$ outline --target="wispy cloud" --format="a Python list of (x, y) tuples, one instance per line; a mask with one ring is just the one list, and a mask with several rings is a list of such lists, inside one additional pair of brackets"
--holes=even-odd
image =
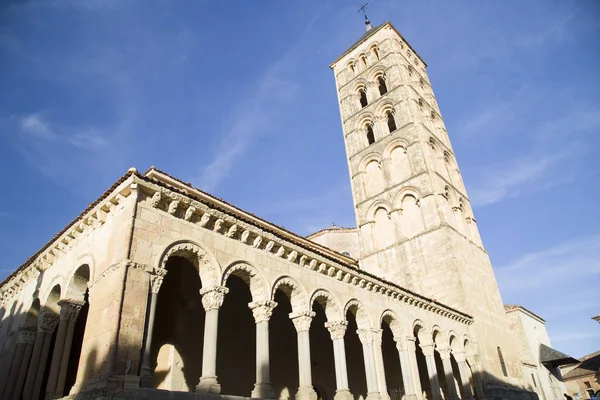
[(561, 160), (569, 156), (570, 152), (564, 152), (551, 155), (547, 155), (532, 159), (526, 158), (508, 161), (479, 168), (475, 183), (470, 191), (472, 203), (476, 206), (480, 206), (495, 203), (505, 199), (514, 197), (537, 190), (544, 189), (564, 181), (564, 177), (554, 175), (553, 179), (540, 182), (542, 178), (547, 176), (555, 165)]
[(50, 140), (56, 139), (56, 136), (52, 129), (47, 121), (43, 120), (41, 116), (37, 114), (31, 114), (21, 118), (20, 123), (21, 130), (25, 133), (41, 139), (45, 139)]
[[(600, 235), (580, 238), (537, 252), (527, 254), (507, 265), (496, 268), (496, 274), (501, 287), (504, 291), (525, 293), (529, 290), (540, 290), (545, 291), (553, 287), (561, 288), (575, 281), (585, 282), (589, 279), (600, 279)], [(567, 304), (568, 300), (576, 302), (580, 300), (579, 296), (565, 298), (563, 304)]]

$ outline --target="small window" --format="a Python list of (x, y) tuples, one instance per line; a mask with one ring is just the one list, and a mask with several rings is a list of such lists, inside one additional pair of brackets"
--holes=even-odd
[(392, 112), (393, 111), (388, 111), (387, 114), (387, 121), (389, 132), (391, 133), (395, 131), (397, 129), (394, 116)]
[(422, 89), (424, 86), (424, 81), (421, 77), (419, 82)]
[(368, 102), (367, 99), (366, 92), (364, 89), (360, 89), (359, 93), (360, 97), (360, 103), (363, 108), (367, 106)]
[(348, 68), (351, 73), (354, 74), (355, 72), (355, 68), (353, 64), (349, 64)]
[(365, 56), (361, 56), (360, 59), (362, 67), (365, 68), (367, 67), (367, 61)]
[(375, 46), (372, 50), (373, 54), (374, 55), (376, 60), (377, 60), (381, 59), (379, 57), (379, 52), (377, 48)]
[(387, 87), (385, 80), (381, 75), (379, 78), (378, 76), (378, 86), (380, 95), (382, 95), (386, 94), (388, 90)]
[(407, 67), (409, 75), (412, 75), (413, 70), (411, 66), (410, 65), (408, 66)]
[[(497, 351), (499, 360), (501, 366), (502, 372), (505, 377), (508, 377), (508, 374), (505, 362), (500, 348), (501, 347), (497, 347)], [(462, 201), (460, 205), (462, 209)]]
[(430, 116), (432, 120), (435, 120), (436, 119), (435, 112), (433, 111), (431, 111)]
[(419, 99), (418, 102), (419, 106), (422, 107), (424, 106), (424, 101), (421, 99)]
[(368, 124), (370, 125), (367, 125), (367, 140), (369, 145), (373, 144), (375, 141), (375, 139), (372, 125)]

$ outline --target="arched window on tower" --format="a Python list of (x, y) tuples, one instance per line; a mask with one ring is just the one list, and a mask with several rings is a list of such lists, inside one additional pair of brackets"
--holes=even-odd
[(421, 77), (419, 83), (421, 88), (424, 88), (424, 81)]
[(372, 52), (376, 60), (379, 60), (380, 59), (379, 55), (379, 51), (378, 51), (377, 47), (373, 47), (372, 50)]
[(380, 95), (382, 95), (386, 94), (388, 90), (387, 87), (385, 80), (381, 75), (379, 78), (378, 76), (378, 86)]
[(508, 378), (508, 374), (505, 362), (501, 351), (500, 347), (497, 347), (497, 351), (503, 375)]
[(360, 102), (360, 103), (363, 108), (367, 106), (368, 102), (366, 92), (364, 88), (359, 90)]
[(391, 133), (395, 131), (397, 129), (395, 120), (393, 112), (390, 109), (387, 113), (387, 121), (389, 132)]
[(371, 124), (368, 124), (367, 127), (367, 140), (369, 145), (373, 144), (375, 141), (374, 133), (373, 128)]
[(360, 57), (361, 67), (364, 69), (366, 69), (367, 65), (367, 61), (365, 56), (364, 55)]

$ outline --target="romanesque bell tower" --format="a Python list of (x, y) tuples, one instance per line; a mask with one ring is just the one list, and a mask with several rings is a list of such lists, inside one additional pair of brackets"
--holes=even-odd
[[(509, 331), (501, 297), (487, 253), (483, 247), (477, 226), (452, 147), (426, 71), (427, 65), (389, 21), (373, 28), (367, 21), (367, 31), (331, 65), (335, 76), (360, 243), (359, 265), (362, 269), (473, 315), (476, 322), (474, 326), (485, 368), (503, 380), (520, 379), (521, 375), (516, 353), (508, 341)], [(508, 367), (508, 378), (504, 374), (499, 357)]]

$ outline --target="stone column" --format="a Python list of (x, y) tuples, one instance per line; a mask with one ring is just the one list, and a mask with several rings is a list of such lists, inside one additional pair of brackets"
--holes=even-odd
[(34, 331), (30, 328), (21, 328), (18, 333), (16, 352), (13, 361), (5, 392), (3, 396), (4, 399), (20, 399), (27, 370), (30, 361), (35, 335)]
[(410, 365), (410, 370), (412, 373), (412, 380), (414, 387), (415, 392), (418, 399), (423, 399), (423, 392), (421, 384), (420, 376), (416, 354), (416, 339), (414, 336), (410, 336), (405, 338), (406, 342), (408, 360)]
[(251, 394), (252, 398), (273, 399), (276, 397), (270, 381), (270, 363), (269, 340), (269, 321), (273, 311), (278, 303), (271, 301), (250, 302), (249, 306), (252, 310), (256, 325), (256, 382), (253, 390)]
[(379, 390), (377, 376), (373, 346), (373, 329), (359, 329), (357, 332), (362, 344), (366, 376), (367, 388), (367, 400), (381, 400), (382, 398)]
[(206, 393), (219, 394), (221, 389), (216, 374), (216, 369), (218, 322), (218, 316), (219, 310), (223, 303), (225, 295), (228, 293), (229, 289), (221, 286), (212, 286), (214, 287), (202, 288), (200, 291), (203, 306), (206, 312), (203, 351), (202, 375), (196, 388), (196, 392), (201, 393)]
[(415, 356), (415, 337), (407, 337), (401, 338), (394, 338), (398, 350), (404, 390), (404, 400), (416, 400), (417, 396), (415, 391), (414, 378), (414, 372), (411, 361), (411, 351), (413, 359)]
[(295, 398), (299, 400), (317, 400), (317, 395), (312, 385), (310, 347), (309, 331), (312, 319), (316, 314), (312, 312), (305, 312), (291, 313), (290, 316), (297, 332), (298, 348), (299, 378), (299, 387)]
[(62, 397), (70, 352), (75, 321), (84, 302), (71, 299), (63, 299), (58, 302), (61, 308), (60, 312), (58, 329), (53, 354), (50, 372), (46, 389), (47, 397), (51, 398)]
[(474, 400), (473, 394), (471, 388), (468, 371), (468, 367), (466, 364), (466, 358), (464, 352), (453, 352), (452, 353), (454, 356), (457, 363), (459, 375), (460, 376), (461, 388), (460, 386), (462, 400)]
[(149, 305), (148, 321), (144, 349), (142, 365), (140, 372), (140, 387), (153, 388), (154, 382), (153, 371), (151, 365), (151, 350), (156, 310), (157, 296), (167, 271), (166, 269), (156, 269), (150, 278), (151, 294)]
[(433, 400), (442, 400), (442, 399), (437, 372), (434, 355), (435, 353), (435, 345), (432, 341), (431, 343), (421, 343), (420, 346), (422, 350), (426, 360), (427, 369), (432, 393)]
[(389, 400), (390, 397), (387, 390), (387, 384), (385, 374), (385, 369), (383, 360), (382, 347), (382, 337), (383, 329), (373, 329), (373, 345), (377, 378), (378, 386), (381, 397), (385, 400)]
[(446, 388), (448, 396), (448, 400), (461, 400), (456, 391), (456, 387), (451, 361), (451, 348), (445, 348), (438, 350), (440, 357), (442, 361), (444, 373), (446, 384)]
[(347, 321), (333, 321), (331, 322), (326, 322), (325, 325), (329, 332), (333, 343), (335, 371), (336, 379), (336, 392), (333, 400), (353, 400), (354, 397), (350, 391), (348, 381), (344, 337), (347, 326)]
[(28, 400), (37, 398), (40, 394), (43, 377), (46, 367), (53, 333), (56, 328), (59, 319), (58, 315), (48, 312), (43, 312), (38, 319), (38, 331), (34, 347), (31, 361), (24, 386), (23, 399)]
[(481, 366), (479, 362), (479, 358), (476, 354), (467, 359), (472, 370), (474, 385), (475, 385), (477, 400), (486, 400), (485, 392), (484, 392), (482, 379), (481, 374)]

